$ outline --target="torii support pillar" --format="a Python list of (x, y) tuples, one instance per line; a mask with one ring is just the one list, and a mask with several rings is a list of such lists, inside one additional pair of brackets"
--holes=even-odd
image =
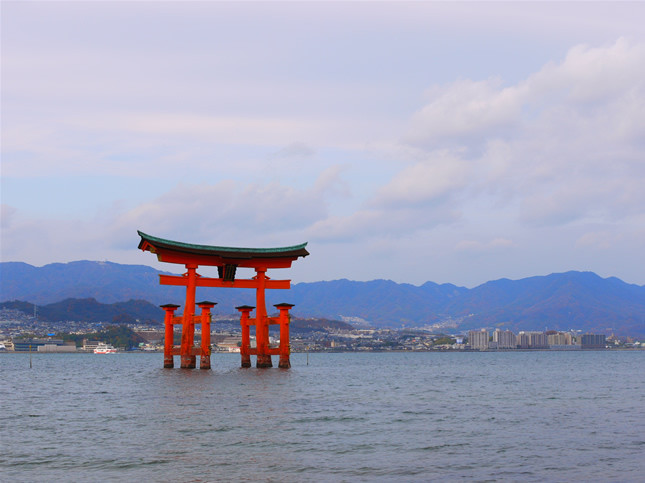
[(194, 369), (196, 366), (196, 355), (193, 354), (194, 338), (194, 317), (195, 295), (197, 283), (197, 275), (196, 271), (198, 264), (185, 264), (187, 270), (186, 277), (187, 281), (186, 288), (186, 299), (182, 322), (182, 333), (180, 354), (181, 362), (180, 368)]
[(266, 311), (265, 299), (266, 273), (266, 268), (262, 267), (255, 267), (257, 284), (256, 295), (256, 339), (257, 353), (256, 368), (268, 368), (272, 367), (271, 355), (269, 351), (269, 322)]
[(282, 303), (273, 305), (279, 309), (279, 316), (278, 320), (280, 327), (279, 366), (277, 367), (287, 369), (291, 367), (290, 362), (289, 324), (290, 322), (289, 310), (294, 306), (293, 304)]
[(217, 304), (215, 302), (203, 301), (196, 304), (201, 308), (201, 341), (200, 364), (200, 369), (211, 369), (211, 363), (210, 359), (211, 349), (210, 335), (211, 327), (210, 328), (211, 320), (210, 310)]
[(173, 368), (174, 366), (173, 352), (174, 344), (174, 335), (173, 324), (174, 312), (180, 306), (173, 304), (166, 304), (161, 306), (165, 312), (165, 318), (164, 323), (165, 323), (164, 346), (164, 368)]

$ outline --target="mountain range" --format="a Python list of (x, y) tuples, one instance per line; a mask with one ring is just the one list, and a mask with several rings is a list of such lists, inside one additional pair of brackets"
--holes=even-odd
[[(364, 282), (341, 280), (293, 284), (291, 290), (267, 291), (267, 306), (281, 302), (295, 303), (294, 315), (302, 317), (317, 317), (366, 323), (375, 327), (413, 327), (430, 326), (462, 330), (499, 327), (514, 330), (579, 330), (604, 333), (613, 332), (619, 335), (645, 335), (645, 287), (626, 283), (614, 277), (602, 278), (591, 272), (573, 271), (514, 280), (502, 279), (488, 282), (471, 289), (448, 284), (429, 282), (419, 286), (382, 280)], [(50, 304), (69, 299), (93, 299), (105, 305), (135, 300), (144, 300), (156, 305), (171, 303), (183, 305), (184, 287), (159, 286), (158, 274), (162, 273), (148, 266), (119, 264), (108, 262), (77, 261), (36, 267), (20, 262), (0, 262), (0, 301), (18, 300), (40, 305)], [(218, 302), (215, 313), (236, 314), (234, 306), (246, 304), (254, 305), (254, 290), (198, 288), (197, 300), (209, 299)]]
[(0, 302), (0, 309), (18, 310), (30, 316), (36, 311), (38, 319), (49, 322), (66, 321), (80, 321), (93, 323), (104, 322), (112, 324), (132, 324), (136, 323), (149, 324), (161, 324), (164, 319), (164, 313), (162, 309), (143, 300), (132, 300), (124, 302), (117, 302), (110, 304), (103, 304), (92, 298), (80, 299), (71, 298), (45, 305), (39, 305), (35, 308), (33, 303), (21, 301), (10, 301)]

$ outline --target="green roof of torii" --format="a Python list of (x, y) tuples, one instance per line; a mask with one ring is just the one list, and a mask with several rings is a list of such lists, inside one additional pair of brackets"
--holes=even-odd
[(308, 242), (298, 245), (286, 247), (268, 248), (257, 248), (227, 247), (193, 244), (179, 242), (160, 238), (149, 235), (138, 230), (138, 233), (141, 238), (139, 245), (139, 249), (150, 249), (151, 246), (155, 249), (164, 249), (176, 252), (199, 255), (207, 255), (216, 256), (224, 258), (255, 258), (304, 257), (310, 254), (305, 248)]

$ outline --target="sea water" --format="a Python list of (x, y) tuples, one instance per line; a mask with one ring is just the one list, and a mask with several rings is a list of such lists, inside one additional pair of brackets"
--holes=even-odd
[(428, 481), (461, 480), (534, 481), (643, 481), (645, 477), (645, 351), (592, 351), (558, 352), (330, 353), (292, 354), (292, 369), (241, 369), (239, 354), (213, 354), (211, 370), (162, 369), (163, 354), (34, 354), (30, 369), (28, 354), (0, 354), (0, 481), (252, 481)]

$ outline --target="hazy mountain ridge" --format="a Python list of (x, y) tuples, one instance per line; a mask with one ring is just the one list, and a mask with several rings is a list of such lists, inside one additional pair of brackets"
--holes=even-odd
[[(363, 318), (378, 327), (419, 326), (440, 323), (448, 319), (461, 321), (459, 328), (501, 327), (515, 330), (576, 329), (601, 331), (612, 330), (618, 333), (645, 334), (645, 287), (626, 283), (614, 277), (603, 279), (592, 272), (571, 272), (515, 280), (503, 279), (488, 282), (471, 289), (448, 284), (426, 283), (420, 286), (400, 284), (387, 280), (376, 280), (365, 282), (341, 280), (293, 284), (291, 291), (267, 290), (267, 305), (283, 302), (295, 303), (294, 315), (338, 319), (342, 316)], [(79, 261), (65, 264), (54, 264), (38, 267), (18, 262), (0, 262), (0, 300), (24, 300), (40, 305), (49, 304), (72, 298), (93, 298), (102, 303), (113, 303), (133, 299), (146, 300), (156, 305), (167, 303), (183, 304), (184, 287), (159, 286), (158, 270), (142, 265), (124, 265), (108, 262)], [(217, 301), (216, 314), (234, 314), (236, 305), (247, 304), (254, 305), (254, 291), (239, 289), (198, 289), (197, 300), (206, 299)]]
[(387, 280), (377, 280), (365, 282), (359, 282), (343, 279), (334, 281), (295, 284), (292, 290), (294, 297), (307, 313), (318, 316), (353, 316), (368, 320), (379, 326), (390, 326), (413, 325), (425, 320), (430, 320), (438, 311), (442, 311), (450, 301), (464, 293), (467, 289), (449, 284), (439, 285), (429, 281), (420, 287), (409, 284), (400, 284)]
[[(463, 327), (475, 328), (487, 326), (509, 327), (515, 330), (547, 329), (564, 330), (583, 327), (588, 330), (601, 331), (612, 329), (620, 332), (628, 328), (632, 332), (645, 333), (645, 287), (625, 283), (616, 278), (603, 279), (592, 272), (567, 272), (560, 274), (553, 274), (543, 277), (532, 277), (516, 281), (504, 280), (488, 282), (471, 290), (457, 307), (453, 306), (448, 308), (449, 312), (458, 315), (475, 314), (464, 322)], [(491, 299), (496, 296), (498, 302), (491, 305)]]
[[(100, 322), (119, 324), (128, 324), (132, 323), (153, 324), (163, 322), (164, 314), (162, 309), (144, 300), (132, 300), (107, 304), (99, 303), (95, 298), (77, 299), (70, 298), (51, 304), (37, 306), (37, 319), (51, 322), (66, 321), (79, 321), (95, 323)], [(16, 300), (0, 302), (0, 309), (15, 309), (30, 315), (34, 313), (34, 304), (27, 302)]]

